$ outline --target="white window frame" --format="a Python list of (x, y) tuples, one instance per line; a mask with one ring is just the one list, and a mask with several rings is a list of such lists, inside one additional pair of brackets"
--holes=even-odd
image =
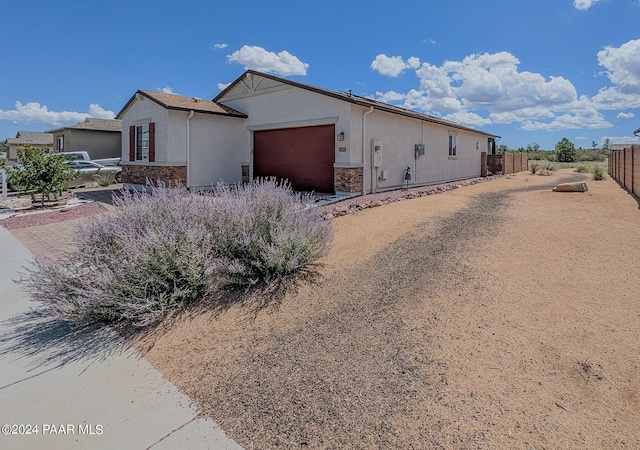
[(457, 133), (455, 133), (449, 132), (448, 139), (448, 153), (449, 159), (456, 159), (457, 157)]
[[(149, 146), (150, 138), (149, 140), (150, 127), (149, 123), (139, 125), (135, 125), (135, 153), (134, 153), (136, 161), (149, 161)], [(146, 129), (147, 138), (144, 140), (145, 127)]]

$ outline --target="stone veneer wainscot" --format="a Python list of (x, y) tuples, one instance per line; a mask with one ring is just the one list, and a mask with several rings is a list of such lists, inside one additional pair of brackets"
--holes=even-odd
[(187, 169), (186, 165), (159, 165), (127, 164), (122, 164), (122, 177), (123, 183), (145, 185), (148, 179), (154, 185), (156, 181), (161, 180), (168, 186), (173, 186), (177, 184), (186, 185), (187, 177)]

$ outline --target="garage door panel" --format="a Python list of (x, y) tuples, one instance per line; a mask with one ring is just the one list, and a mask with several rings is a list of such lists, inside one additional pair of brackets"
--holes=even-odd
[(335, 125), (319, 126), (258, 131), (254, 133), (254, 177), (267, 177), (274, 176), (280, 179), (288, 179), (295, 190), (314, 190), (322, 192), (333, 192), (334, 188), (333, 179), (334, 147)]

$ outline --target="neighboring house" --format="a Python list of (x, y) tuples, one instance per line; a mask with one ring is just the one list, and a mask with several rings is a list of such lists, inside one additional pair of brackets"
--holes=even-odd
[(38, 148), (42, 148), (48, 151), (51, 151), (53, 147), (53, 136), (51, 133), (26, 131), (18, 131), (16, 138), (10, 138), (6, 139), (7, 149), (7, 160), (12, 163), (18, 162), (18, 156), (17, 151), (20, 146), (30, 145)]
[(98, 159), (105, 158), (120, 157), (122, 150), (122, 122), (118, 120), (88, 118), (84, 121), (75, 125), (52, 130), (54, 150), (58, 152), (87, 151), (92, 159)]
[(481, 176), (481, 152), (494, 153), (496, 136), (437, 118), (351, 94), (336, 92), (249, 70), (231, 84), (212, 101), (139, 90), (117, 115), (126, 131), (122, 138), (123, 181), (129, 187), (137, 187), (147, 180), (181, 181), (191, 188), (209, 187), (217, 182), (240, 183), (263, 175), (289, 179), (295, 189), (354, 194), (361, 194), (406, 186), (424, 185)]

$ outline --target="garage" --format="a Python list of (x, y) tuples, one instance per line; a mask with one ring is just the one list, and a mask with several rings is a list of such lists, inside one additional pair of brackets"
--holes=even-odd
[(328, 125), (254, 131), (254, 177), (270, 177), (274, 176), (280, 179), (288, 179), (295, 190), (325, 192), (334, 192), (334, 183), (333, 166), (335, 159), (335, 125)]

